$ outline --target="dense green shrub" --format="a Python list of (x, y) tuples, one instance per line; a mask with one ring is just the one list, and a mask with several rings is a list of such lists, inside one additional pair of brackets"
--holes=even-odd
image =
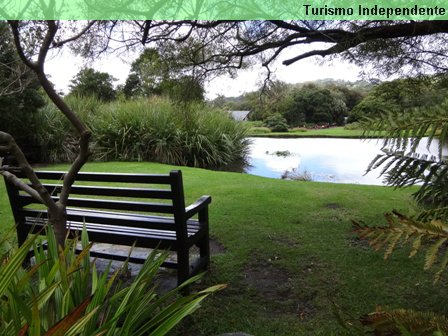
[(282, 115), (278, 114), (273, 114), (265, 119), (264, 122), (266, 126), (267, 127), (273, 132), (288, 132), (288, 126), (286, 120)]
[(358, 130), (362, 129), (361, 124), (358, 122), (351, 122), (353, 123), (346, 124), (344, 127), (345, 130)]
[[(69, 122), (65, 117), (49, 100), (46, 105), (40, 109), (38, 116), (39, 121), (35, 131), (40, 137), (42, 145), (46, 148), (46, 153), (44, 160), (49, 163), (62, 162), (70, 162), (74, 160), (78, 152), (78, 135)], [(89, 124), (96, 119), (95, 115), (102, 105), (98, 99), (92, 96), (82, 98), (75, 96), (69, 96), (65, 98), (66, 103), (72, 108), (74, 112), (78, 114), (83, 121)]]
[[(134, 161), (153, 161), (171, 164), (210, 168), (221, 168), (245, 157), (248, 143), (247, 136), (247, 128), (242, 124), (231, 120), (227, 114), (218, 109), (199, 103), (179, 106), (166, 99), (158, 98), (121, 101), (104, 104), (93, 98), (68, 97), (68, 103), (92, 129), (93, 135), (91, 147), (93, 159), (105, 161), (119, 160)], [(45, 121), (42, 127), (42, 133), (48, 148), (48, 162), (72, 161), (77, 151), (77, 140), (68, 123), (61, 114), (53, 106), (49, 105), (40, 112)]]

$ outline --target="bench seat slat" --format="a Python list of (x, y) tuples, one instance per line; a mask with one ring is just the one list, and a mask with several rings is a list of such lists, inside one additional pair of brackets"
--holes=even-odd
[[(108, 243), (130, 245), (135, 244), (142, 247), (177, 249), (176, 231), (159, 230), (140, 228), (133, 228), (125, 226), (108, 226), (94, 223), (74, 222), (68, 222), (68, 228), (73, 235), (77, 231), (79, 235), (85, 224), (90, 240), (101, 243)], [(26, 224), (33, 227), (31, 231), (35, 233), (39, 232), (46, 223), (46, 219), (31, 217), (26, 217)], [(200, 231), (200, 227), (199, 223), (189, 223), (187, 230), (187, 235), (194, 238), (196, 234)]]
[[(156, 203), (138, 202), (109, 200), (88, 198), (76, 198), (70, 197), (67, 202), (67, 206), (79, 207), (84, 208), (101, 209), (124, 210), (146, 212), (173, 214), (173, 207), (171, 204), (163, 203)], [(22, 206), (28, 205), (34, 202), (34, 198), (28, 195), (20, 195), (19, 198)], [(56, 201), (58, 201), (58, 197), (51, 197)]]
[[(72, 185), (70, 194), (73, 195), (107, 196), (116, 197), (139, 198), (164, 199), (172, 199), (173, 196), (171, 191), (167, 189), (134, 188), (122, 187), (114, 187), (92, 186)], [(62, 186), (59, 184), (43, 184), (44, 187), (52, 194), (60, 192)], [(30, 186), (32, 184), (27, 184)]]
[[(177, 233), (173, 230), (139, 227), (135, 227), (115, 225), (109, 225), (98, 223), (74, 221), (67, 221), (67, 227), (73, 229), (77, 230), (82, 228), (84, 224), (89, 228), (95, 228), (100, 229), (104, 231), (107, 230), (107, 232), (117, 231), (133, 233), (140, 233), (144, 234), (149, 233), (159, 233), (162, 235), (173, 236)], [(200, 224), (195, 220), (189, 220), (187, 223), (187, 232), (189, 236), (196, 234), (200, 228)], [(47, 224), (47, 219), (42, 218), (38, 217), (25, 217), (27, 225), (37, 225), (42, 226)]]
[[(175, 231), (176, 229), (175, 223), (173, 219), (168, 217), (137, 216), (130, 214), (107, 212), (86, 211), (75, 209), (67, 209), (67, 221), (82, 222), (109, 225), (137, 227)], [(26, 217), (31, 217), (47, 219), (48, 215), (45, 210), (23, 209), (22, 212)]]
[[(156, 174), (132, 174), (110, 173), (81, 172), (80, 172), (76, 177), (76, 181), (105, 182), (130, 183), (159, 184), (170, 184), (171, 180), (170, 175)], [(66, 172), (56, 171), (37, 171), (35, 172), (39, 179), (46, 180), (62, 180)], [(21, 178), (26, 178), (25, 173), (21, 171), (13, 171), (15, 175)]]

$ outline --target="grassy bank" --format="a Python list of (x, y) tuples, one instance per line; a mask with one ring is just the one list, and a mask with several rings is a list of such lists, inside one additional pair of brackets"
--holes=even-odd
[[(213, 256), (211, 269), (199, 287), (217, 283), (228, 283), (228, 288), (205, 302), (202, 308), (177, 331), (178, 335), (214, 335), (225, 332), (240, 331), (259, 336), (268, 335), (326, 335), (345, 334), (338, 324), (332, 312), (334, 302), (342, 312), (354, 318), (374, 310), (377, 305), (408, 308), (448, 313), (448, 307), (442, 298), (448, 295), (446, 281), (438, 286), (432, 286), (433, 274), (423, 272), (423, 258), (408, 259), (405, 251), (397, 252), (385, 263), (382, 253), (372, 251), (350, 233), (351, 228), (350, 219), (356, 219), (373, 225), (384, 223), (382, 213), (393, 208), (406, 212), (413, 209), (409, 199), (410, 191), (396, 191), (384, 187), (286, 181), (233, 173), (218, 172), (182, 167), (185, 183), (185, 192), (189, 202), (204, 194), (210, 194), (213, 200), (210, 210), (212, 239), (221, 246), (221, 251)], [(84, 170), (95, 171), (156, 173), (169, 171), (173, 166), (148, 163), (90, 163)], [(0, 182), (0, 212), (3, 229), (13, 224), (6, 200), (4, 186)]]
[(362, 130), (348, 130), (343, 127), (330, 127), (332, 128), (316, 129), (311, 129), (291, 130), (288, 132), (275, 132), (265, 133), (249, 132), (249, 136), (260, 137), (267, 137), (286, 138), (309, 137), (328, 137), (351, 138), (362, 138)]

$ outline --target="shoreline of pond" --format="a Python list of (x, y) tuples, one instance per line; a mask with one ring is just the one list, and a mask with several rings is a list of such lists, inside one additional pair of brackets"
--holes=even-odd
[(349, 135), (326, 135), (312, 134), (308, 135), (304, 134), (305, 135), (297, 134), (250, 134), (246, 136), (249, 138), (282, 138), (286, 139), (303, 138), (324, 138), (347, 139), (361, 139), (359, 140), (368, 139), (382, 139), (385, 137), (380, 135), (376, 136), (371, 136)]

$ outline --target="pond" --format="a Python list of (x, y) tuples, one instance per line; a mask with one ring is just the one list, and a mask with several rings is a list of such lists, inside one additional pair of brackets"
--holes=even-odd
[[(276, 139), (272, 138), (250, 138), (251, 142), (249, 154), (249, 166), (245, 169), (246, 173), (265, 177), (276, 178), (294, 177), (308, 180), (324, 182), (377, 185), (383, 185), (383, 178), (378, 176), (379, 169), (365, 174), (366, 169), (375, 156), (381, 152), (382, 140), (378, 139), (363, 140), (359, 139), (317, 138)], [(434, 140), (428, 152), (426, 148), (426, 141), (422, 141), (418, 149), (418, 153), (437, 154), (438, 142)], [(448, 148), (444, 145), (443, 152), (448, 154)]]

